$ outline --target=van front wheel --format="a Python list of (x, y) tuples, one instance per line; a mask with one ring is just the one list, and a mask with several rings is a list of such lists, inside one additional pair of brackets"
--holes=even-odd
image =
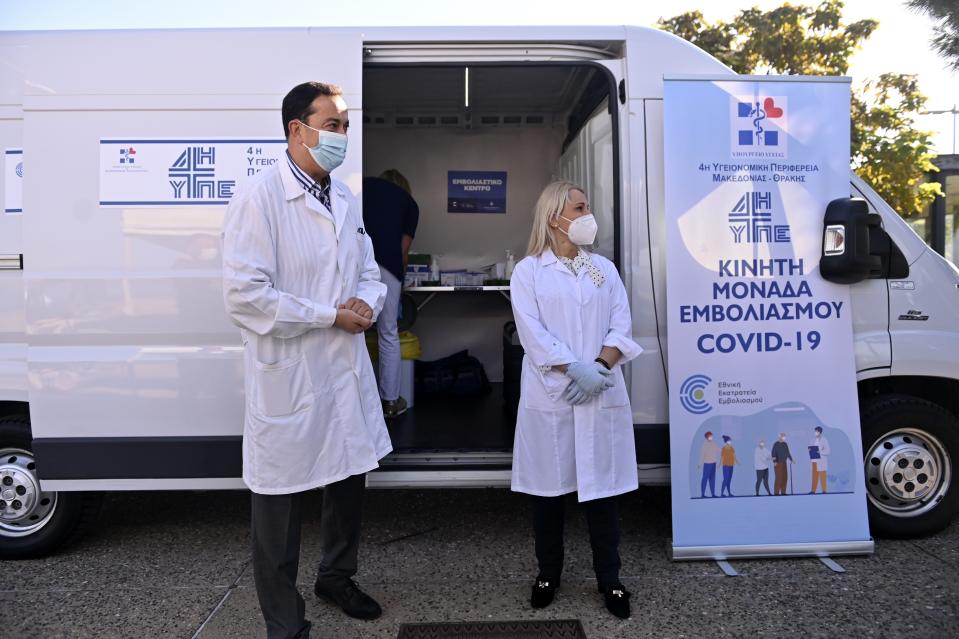
[(911, 396), (887, 395), (867, 399), (862, 403), (861, 412), (865, 474), (871, 532), (885, 537), (908, 538), (933, 534), (947, 527), (959, 509), (959, 483), (956, 472), (959, 459), (959, 419), (937, 404)]
[(24, 417), (0, 417), (0, 559), (17, 559), (44, 556), (78, 539), (95, 522), (102, 498), (99, 493), (61, 492), (45, 492), (41, 490), (31, 446), (30, 422)]

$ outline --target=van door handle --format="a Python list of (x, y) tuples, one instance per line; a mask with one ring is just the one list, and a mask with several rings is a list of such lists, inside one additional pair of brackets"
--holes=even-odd
[(7, 254), (5, 255), (0, 255), (0, 270), (23, 270), (23, 254)]

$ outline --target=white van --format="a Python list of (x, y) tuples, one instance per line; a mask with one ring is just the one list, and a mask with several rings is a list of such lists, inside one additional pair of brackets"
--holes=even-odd
[[(223, 206), (100, 206), (100, 149), (102, 139), (282, 139), (280, 100), (291, 87), (308, 79), (342, 86), (352, 119), (350, 153), (336, 175), (359, 192), (362, 177), (395, 167), (408, 177), (422, 213), (413, 250), (438, 256), (442, 268), (467, 268), (503, 261), (506, 249), (523, 256), (536, 195), (553, 176), (566, 177), (586, 187), (601, 230), (596, 250), (617, 263), (631, 297), (635, 337), (645, 351), (628, 369), (641, 483), (669, 482), (663, 178), (663, 74), (732, 74), (718, 61), (681, 39), (655, 29), (630, 27), (522, 28), (429, 28), (212, 30), (0, 33), (0, 148), (23, 176), (22, 209), (0, 214), (0, 557), (37, 556), (67, 543), (94, 521), (101, 491), (131, 490), (240, 489), (243, 379), (239, 333), (223, 312), (219, 249)], [(959, 505), (959, 308), (959, 271), (934, 252), (867, 185), (852, 177), (849, 190), (883, 220), (872, 241), (883, 271), (851, 285), (866, 474), (873, 531), (888, 535), (923, 535), (946, 526)], [(412, 410), (390, 426), (395, 450), (369, 478), (370, 487), (465, 487), (509, 485), (513, 422), (503, 397), (504, 326), (511, 318), (507, 290), (475, 289), (410, 293), (420, 311), (414, 327), (428, 361), (465, 349), (482, 362), (493, 390), (483, 397), (455, 399), (415, 397)], [(506, 215), (447, 213), (447, 172), (500, 170), (508, 173)]]

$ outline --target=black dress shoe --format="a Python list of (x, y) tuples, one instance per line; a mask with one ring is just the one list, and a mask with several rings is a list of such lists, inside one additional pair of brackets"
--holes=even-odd
[(532, 607), (538, 609), (544, 608), (553, 602), (556, 590), (559, 586), (559, 579), (549, 579), (537, 578), (532, 588), (531, 598), (530, 602)]
[(600, 592), (603, 594), (607, 610), (615, 616), (621, 619), (625, 619), (630, 617), (630, 608), (629, 599), (631, 595), (622, 584), (615, 584), (613, 585), (600, 588)]
[(382, 613), (380, 605), (371, 597), (362, 591), (354, 581), (347, 579), (343, 582), (331, 584), (319, 581), (315, 583), (314, 591), (317, 596), (330, 602), (339, 607), (349, 616), (357, 619), (370, 620), (380, 617)]

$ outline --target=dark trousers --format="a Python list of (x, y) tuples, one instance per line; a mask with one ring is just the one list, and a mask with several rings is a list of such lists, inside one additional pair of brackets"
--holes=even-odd
[[(252, 493), (252, 537), (254, 580), (262, 613), (266, 622), (268, 639), (307, 639), (311, 625), (305, 620), (305, 603), (296, 586), (299, 560), (302, 502), (304, 493), (269, 495)], [(326, 486), (324, 490), (321, 519), (322, 554), (317, 581), (345, 581), (356, 574), (363, 494), (365, 489), (365, 474), (359, 474)]]
[(781, 462), (776, 462), (774, 465), (774, 495), (786, 495), (786, 488), (788, 477), (787, 465), (785, 461)]
[(733, 496), (731, 492), (731, 482), (734, 466), (726, 466), (722, 466), (723, 478), (721, 489), (721, 495), (724, 495), (728, 493), (729, 496)]
[(759, 492), (760, 484), (764, 485), (767, 494), (771, 494), (769, 487), (768, 476), (769, 472), (767, 467), (767, 469), (756, 470), (756, 477), (757, 475), (755, 491), (758, 496)]
[[(621, 564), (619, 552), (620, 530), (617, 497), (609, 497), (581, 503), (586, 512), (595, 573), (600, 587), (618, 584)], [(565, 496), (553, 497), (533, 496), (535, 549), (539, 567), (538, 578), (558, 580), (562, 572), (564, 560), (564, 545), (563, 538), (565, 514)]]
[(701, 484), (701, 497), (705, 497), (707, 483), (709, 487), (712, 497), (715, 497), (716, 463), (704, 463), (703, 466)]

